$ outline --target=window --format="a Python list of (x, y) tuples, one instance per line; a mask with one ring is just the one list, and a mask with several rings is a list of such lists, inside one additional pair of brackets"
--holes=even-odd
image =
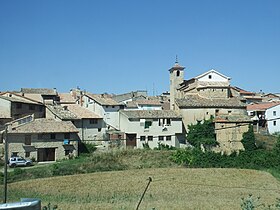
[(166, 120), (166, 125), (170, 126), (171, 124), (171, 119), (169, 118), (167, 119)]
[(152, 125), (152, 121), (145, 121), (145, 123), (144, 128), (147, 129)]
[(25, 158), (29, 158), (30, 156), (30, 152), (25, 152)]
[(212, 75), (208, 75), (208, 78), (211, 79), (212, 79)]
[(29, 110), (35, 110), (35, 106), (33, 105), (29, 105)]
[(273, 121), (273, 126), (276, 126), (276, 121)]
[(164, 136), (160, 136), (158, 137), (159, 141), (163, 141), (164, 140)]
[(228, 114), (231, 114), (232, 112), (233, 111), (228, 111)]
[(93, 124), (98, 124), (98, 119), (90, 119), (90, 122), (88, 123)]
[(98, 132), (101, 132), (101, 128), (98, 128)]
[(273, 111), (273, 116), (276, 116), (276, 111)]
[(166, 136), (166, 141), (171, 141), (171, 136)]
[(70, 139), (70, 133), (64, 133), (64, 139)]
[(148, 136), (148, 141), (153, 141), (153, 136)]
[(112, 108), (115, 108), (115, 106), (112, 106)]
[(165, 119), (161, 119), (157, 120), (159, 121), (159, 126), (170, 126), (171, 124), (171, 119), (169, 118)]
[(65, 150), (65, 156), (66, 156), (70, 154), (70, 150)]
[(179, 69), (176, 73), (176, 76), (179, 77), (180, 76), (180, 72)]
[(145, 141), (146, 137), (144, 136), (140, 136), (140, 141)]
[(25, 145), (31, 145), (31, 135), (25, 135)]
[(51, 134), (50, 135), (51, 140), (52, 139), (56, 139), (56, 135), (57, 134), (53, 133)]
[(22, 104), (21, 103), (17, 103), (16, 106), (17, 109), (21, 109), (22, 108)]

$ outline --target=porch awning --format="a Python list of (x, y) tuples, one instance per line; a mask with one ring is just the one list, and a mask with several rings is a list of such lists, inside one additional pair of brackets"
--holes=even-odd
[(36, 146), (26, 145), (22, 145), (26, 153), (27, 152), (33, 152), (38, 150), (34, 147)]

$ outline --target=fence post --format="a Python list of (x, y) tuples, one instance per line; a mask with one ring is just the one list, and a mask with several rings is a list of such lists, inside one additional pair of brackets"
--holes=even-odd
[(136, 208), (136, 210), (138, 210), (140, 205), (147, 190), (149, 186), (152, 181), (152, 178), (150, 177), (147, 179), (149, 180), (147, 185), (140, 199)]

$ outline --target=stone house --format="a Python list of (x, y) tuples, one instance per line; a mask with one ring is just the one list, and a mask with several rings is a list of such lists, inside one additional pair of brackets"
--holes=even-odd
[(218, 115), (214, 120), (215, 126), (216, 140), (219, 144), (215, 149), (214, 147), (214, 151), (223, 153), (227, 154), (231, 154), (233, 152), (237, 152), (244, 149), (242, 142), (240, 141), (243, 137), (242, 134), (248, 131), (248, 127), (252, 122), (252, 121), (249, 116), (243, 115)]
[(159, 143), (175, 147), (180, 147), (180, 144), (185, 143), (185, 136), (183, 133), (182, 119), (181, 115), (174, 111), (168, 110), (131, 110), (127, 111), (123, 110), (120, 113), (120, 130), (125, 133), (126, 142), (125, 143), (127, 147), (143, 148), (143, 143), (147, 143), (150, 148), (157, 148)]
[(262, 102), (263, 98), (261, 94), (260, 93), (256, 93), (248, 91), (245, 90), (235, 86), (233, 87), (231, 87), (231, 94), (235, 97), (241, 97), (246, 104)]
[[(195, 124), (199, 121), (206, 119), (214, 118), (215, 127), (226, 126), (225, 124), (216, 124), (222, 122), (217, 120), (224, 116), (228, 116), (227, 123), (238, 124), (240, 119), (245, 119), (247, 115), (246, 110), (246, 105), (240, 95), (235, 96), (231, 89), (230, 82), (231, 78), (224, 75), (213, 69), (188, 80), (184, 80), (184, 71), (185, 67), (178, 65), (180, 64), (176, 61), (175, 65), (169, 70), (170, 76), (170, 107), (172, 110), (176, 110), (181, 113), (186, 131), (188, 131), (188, 125)], [(230, 132), (226, 129), (221, 129), (216, 135), (217, 140), (221, 141), (227, 132), (227, 141), (229, 140), (233, 142), (240, 142), (242, 138), (242, 134), (248, 130), (248, 121), (245, 120), (246, 126), (241, 130), (237, 130)], [(230, 146), (231, 148), (221, 147), (226, 151), (230, 150), (233, 151), (240, 149), (239, 144), (225, 144), (225, 146)], [(236, 132), (241, 132), (237, 134)]]
[(43, 104), (27, 98), (16, 93), (10, 92), (5, 92), (0, 94), (0, 130), (2, 130), (5, 123), (21, 118), (28, 115), (33, 114), (35, 118), (41, 118), (45, 117), (45, 108)]
[(78, 155), (78, 147), (79, 141), (78, 130), (71, 122), (67, 121), (58, 121), (51, 119), (39, 118), (41, 119), (35, 119), (31, 121), (14, 126), (10, 126), (8, 130), (8, 152), (9, 156), (16, 155), (28, 158), (34, 159), (39, 162), (50, 161), (54, 161)]
[(59, 99), (58, 93), (56, 89), (56, 88), (51, 89), (47, 88), (21, 88), (21, 91), (22, 95), (30, 99), (32, 99), (41, 103), (46, 104), (55, 104)]
[(79, 132), (78, 134), (81, 141), (85, 142), (89, 142), (93, 143), (98, 144), (102, 143), (102, 141), (106, 132), (106, 126), (101, 116), (100, 116), (77, 104), (69, 104), (65, 105), (65, 103), (63, 106), (59, 105), (47, 105), (46, 114), (46, 118), (50, 119), (54, 119), (58, 121), (71, 121), (78, 130)]

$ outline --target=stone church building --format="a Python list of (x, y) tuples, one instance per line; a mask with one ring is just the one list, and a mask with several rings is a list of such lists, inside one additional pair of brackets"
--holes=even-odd
[(188, 80), (184, 80), (185, 67), (182, 66), (176, 61), (174, 66), (169, 69), (170, 77), (170, 109), (179, 111), (183, 118), (183, 123), (187, 133), (188, 131), (188, 125), (212, 118), (214, 119), (216, 135), (216, 139), (220, 145), (212, 150), (229, 154), (234, 151), (245, 150), (241, 142), (243, 133), (248, 131), (248, 128), (251, 121), (246, 112), (246, 105), (230, 85), (230, 78), (213, 69)]

